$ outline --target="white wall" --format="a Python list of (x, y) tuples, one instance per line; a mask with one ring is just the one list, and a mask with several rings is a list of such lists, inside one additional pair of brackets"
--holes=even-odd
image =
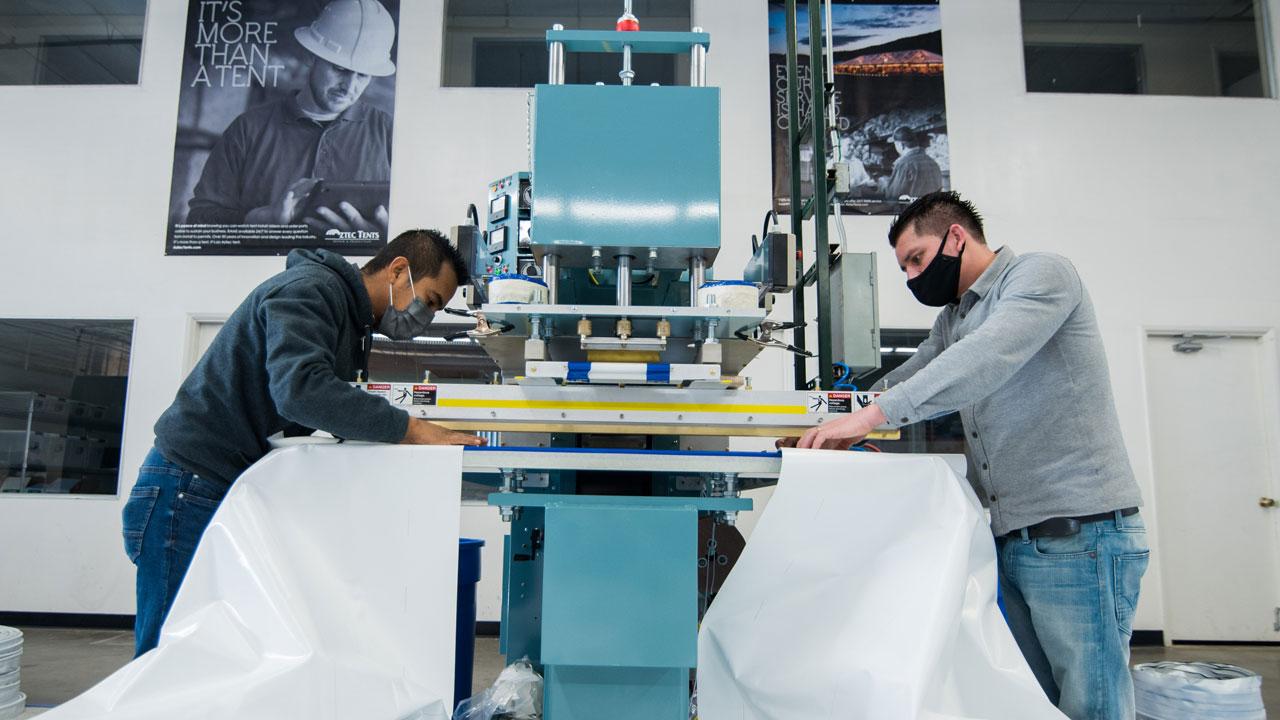
[[(1076, 262), (1098, 306), (1126, 442), (1148, 501), (1154, 494), (1141, 361), (1143, 327), (1274, 328), (1280, 325), (1280, 285), (1271, 274), (1280, 263), (1272, 196), (1280, 185), (1280, 106), (1274, 100), (1122, 96), (1030, 95), (1024, 92), (1018, 0), (942, 3), (953, 182), (985, 211), (992, 243), (1065, 253)], [(0, 611), (131, 613), (134, 576), (119, 543), (119, 513), (135, 469), (152, 443), (151, 427), (179, 383), (191, 314), (227, 314), (257, 282), (283, 267), (279, 258), (167, 258), (163, 254), (185, 3), (150, 2), (140, 87), (0, 87), (0, 208), (8, 223), (3, 238), (5, 276), (0, 314), (7, 317), (93, 317), (137, 319), (126, 422), (123, 491), (117, 499), (0, 496)], [(400, 54), (391, 229), (456, 224), (492, 178), (526, 167), (524, 90), (439, 88), (442, 0), (404, 3)], [(770, 200), (769, 91), (765, 4), (697, 0), (693, 20), (713, 34), (708, 80), (723, 91), (724, 273), (737, 273), (747, 258), (746, 238), (757, 229)], [(929, 327), (933, 314), (909, 298), (883, 239), (888, 218), (847, 218), (851, 246), (880, 251), (882, 324), (892, 327)], [(494, 518), (467, 515), (469, 527), (488, 537), (484, 618), (495, 619), (500, 550)], [(790, 387), (790, 362), (773, 354), (750, 367), (756, 387)], [(1156, 630), (1162, 626), (1158, 565), (1152, 565), (1136, 626)], [(1158, 508), (1146, 512), (1158, 541)], [(1272, 17), (1280, 17), (1280, 0), (1269, 0)]]

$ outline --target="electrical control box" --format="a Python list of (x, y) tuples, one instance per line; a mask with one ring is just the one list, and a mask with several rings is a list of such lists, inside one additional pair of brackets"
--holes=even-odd
[(855, 375), (880, 368), (880, 328), (878, 320), (878, 300), (875, 253), (843, 253), (831, 265), (830, 281), (832, 352), (833, 362), (842, 362), (849, 366)]
[(532, 191), (529, 172), (520, 172), (494, 181), (489, 185), (487, 213), (482, 216), (487, 226), (486, 241), (482, 247), (477, 247), (477, 255), (473, 261), (473, 274), (481, 278), (502, 274), (516, 273), (537, 276), (539, 272), (530, 247), (530, 235), (532, 204)]

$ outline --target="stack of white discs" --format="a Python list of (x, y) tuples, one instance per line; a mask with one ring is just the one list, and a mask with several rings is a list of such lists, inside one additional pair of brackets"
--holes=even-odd
[(1133, 670), (1137, 720), (1184, 720), (1192, 718), (1199, 720), (1265, 720), (1266, 714), (1261, 695), (1261, 677), (1249, 670), (1232, 665), (1200, 662), (1160, 662), (1136, 665)]
[(26, 696), (20, 692), (20, 668), (23, 649), (23, 633), (15, 628), (0, 626), (0, 720), (11, 720), (23, 714), (26, 703)]
[(759, 289), (754, 283), (736, 280), (706, 281), (698, 290), (697, 297), (699, 306), (738, 310), (749, 310), (759, 307), (760, 301)]

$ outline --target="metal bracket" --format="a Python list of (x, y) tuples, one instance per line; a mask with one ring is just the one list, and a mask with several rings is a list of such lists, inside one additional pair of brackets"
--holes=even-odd
[(663, 338), (645, 338), (629, 337), (625, 339), (606, 336), (581, 336), (580, 341), (580, 347), (584, 350), (623, 350), (646, 351), (664, 351), (667, 346), (667, 340)]
[(750, 342), (764, 348), (779, 348), (803, 357), (814, 357), (814, 354), (785, 341), (773, 338), (772, 333), (784, 330), (796, 330), (804, 328), (807, 323), (766, 321), (754, 328), (746, 327), (739, 329), (734, 333), (737, 338)]
[(446, 307), (444, 311), (450, 314), (473, 318), (476, 322), (476, 328), (443, 336), (445, 340), (451, 341), (465, 337), (474, 338), (483, 338), (498, 335), (514, 329), (514, 325), (505, 321), (489, 321), (482, 312), (472, 312)]

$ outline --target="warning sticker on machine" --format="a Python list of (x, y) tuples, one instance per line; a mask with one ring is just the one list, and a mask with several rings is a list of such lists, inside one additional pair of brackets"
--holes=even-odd
[(848, 413), (852, 412), (853, 400), (853, 393), (849, 392), (826, 392), (828, 407), (826, 412), (833, 413)]
[(436, 405), (437, 389), (437, 385), (413, 385), (412, 390), (412, 405)]
[(390, 401), (392, 386), (390, 383), (368, 383), (365, 387), (366, 392), (372, 395), (382, 397)]
[(836, 413), (849, 413), (858, 408), (864, 408), (873, 403), (881, 393), (877, 392), (855, 392), (836, 391), (832, 392), (809, 392), (808, 411), (811, 414)]

